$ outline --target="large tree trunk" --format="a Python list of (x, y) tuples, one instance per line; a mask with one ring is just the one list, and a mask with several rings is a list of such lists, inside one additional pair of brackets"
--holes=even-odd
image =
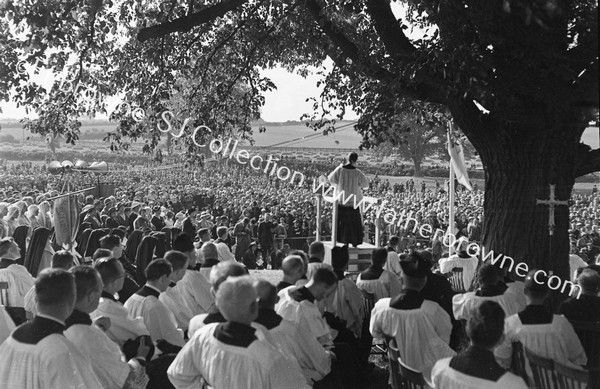
[[(574, 167), (578, 142), (585, 126), (573, 128), (577, 118), (567, 113), (542, 114), (524, 118), (522, 122), (508, 124), (501, 119), (487, 117), (484, 128), (466, 112), (453, 109), (453, 113), (463, 131), (480, 154), (485, 171), (484, 229), (482, 245), (486, 251), (494, 250), (495, 255), (502, 254), (513, 258), (515, 263), (510, 273), (515, 278), (515, 266), (521, 262), (526, 263), (529, 269), (538, 269), (562, 278), (558, 293), (569, 280), (569, 239), (568, 235), (569, 209), (567, 205), (555, 206), (554, 217), (555, 226), (553, 235), (549, 235), (549, 206), (537, 204), (536, 199), (548, 200), (550, 185), (555, 185), (555, 200), (569, 200), (575, 179)], [(508, 268), (512, 263), (507, 258), (504, 267)], [(570, 286), (566, 286), (563, 298), (570, 290)], [(554, 279), (551, 286), (556, 287), (558, 280)], [(525, 273), (521, 267), (520, 274)]]
[(417, 159), (418, 158), (413, 158), (414, 170), (414, 177), (420, 177), (422, 176), (421, 167), (421, 160)]

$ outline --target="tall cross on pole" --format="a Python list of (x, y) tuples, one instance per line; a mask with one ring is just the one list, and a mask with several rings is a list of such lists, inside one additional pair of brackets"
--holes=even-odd
[(544, 200), (536, 199), (536, 204), (549, 205), (549, 221), (548, 223), (549, 235), (553, 235), (555, 225), (554, 220), (554, 207), (560, 205), (568, 205), (568, 201), (560, 201), (555, 199), (555, 185), (550, 185), (550, 195), (548, 200)]

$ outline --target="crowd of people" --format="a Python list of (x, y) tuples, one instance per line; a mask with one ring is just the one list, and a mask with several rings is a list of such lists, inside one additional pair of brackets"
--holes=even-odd
[[(24, 165), (0, 171), (0, 282), (7, 286), (7, 299), (0, 308), (0, 383), (2, 387), (60, 388), (65, 387), (108, 388), (366, 388), (374, 365), (368, 361), (373, 338), (385, 339), (388, 349), (397, 351), (405, 365), (421, 373), (435, 388), (523, 388), (536, 386), (529, 364), (523, 372), (514, 370), (515, 342), (520, 342), (525, 350), (573, 369), (600, 369), (597, 345), (581, 341), (578, 322), (600, 325), (600, 272), (596, 248), (600, 248), (598, 195), (574, 195), (571, 201), (572, 271), (582, 293), (564, 300), (554, 311), (548, 310), (549, 287), (533, 269), (523, 280), (466, 252), (468, 242), (480, 242), (483, 217), (483, 192), (457, 190), (454, 235), (460, 240), (455, 253), (445, 252), (440, 237), (426, 238), (401, 225), (381, 222), (372, 209), (364, 215), (364, 241), (375, 243), (375, 223), (386, 246), (372, 249), (370, 266), (349, 278), (349, 247), (333, 247), (326, 262), (326, 245), (314, 239), (318, 228), (324, 237), (331, 231), (331, 204), (325, 203), (319, 227), (311, 180), (328, 172), (313, 171), (304, 187), (293, 186), (235, 163), (214, 162), (199, 169), (116, 168), (101, 179), (115, 184), (114, 194), (104, 197), (77, 193), (79, 216), (75, 245), (58, 246), (49, 231), (65, 227), (55, 205), (65, 180), (69, 180), (71, 189), (86, 188), (91, 178), (81, 173), (55, 177), (39, 167)], [(364, 195), (384, 199), (390, 209), (411, 214), (418, 222), (449, 231), (446, 191), (440, 186), (423, 188), (413, 182), (401, 189), (376, 177), (365, 184)], [(276, 286), (251, 269), (281, 269), (282, 279)], [(467, 292), (476, 276), (477, 287)]]

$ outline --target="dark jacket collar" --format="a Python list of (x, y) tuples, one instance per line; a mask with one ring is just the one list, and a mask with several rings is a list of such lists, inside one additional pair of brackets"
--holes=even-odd
[(229, 321), (217, 325), (213, 336), (218, 340), (229, 345), (246, 348), (257, 339), (254, 328), (245, 324)]
[(89, 314), (80, 311), (75, 309), (69, 318), (67, 318), (65, 322), (66, 324), (67, 329), (68, 328), (75, 324), (90, 325), (92, 324), (92, 321), (89, 315)]
[(151, 288), (146, 285), (145, 285), (135, 294), (137, 294), (143, 297), (153, 296), (157, 298), (159, 298), (160, 292), (156, 291), (155, 289)]
[(19, 342), (29, 344), (36, 344), (48, 336), (54, 334), (58, 334), (62, 335), (65, 328), (65, 326), (57, 321), (43, 317), (36, 316), (32, 321), (25, 323), (20, 326), (12, 333), (12, 337)]
[(315, 302), (315, 298), (309, 290), (304, 286), (300, 287), (296, 288), (298, 289), (293, 289), (289, 291), (289, 294), (292, 299), (298, 302), (300, 302), (306, 300), (313, 303)]
[(114, 296), (109, 293), (105, 291), (102, 291), (101, 297), (107, 299), (108, 299), (115, 302), (117, 301)]
[(278, 326), (281, 322), (284, 319), (280, 316), (272, 309), (260, 308), (258, 318), (254, 321), (264, 326), (269, 330)]

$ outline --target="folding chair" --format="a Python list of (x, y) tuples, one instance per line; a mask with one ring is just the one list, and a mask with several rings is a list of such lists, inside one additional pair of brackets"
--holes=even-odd
[(398, 358), (399, 370), (400, 368), (401, 381), (405, 389), (433, 389), (433, 384), (428, 382), (425, 378), (422, 373), (412, 369), (404, 364), (400, 358)]
[(2, 305), (6, 307), (10, 306), (9, 302), (8, 293), (8, 282), (0, 282), (0, 305)]
[(513, 349), (512, 355), (511, 366), (510, 371), (514, 374), (519, 376), (524, 379), (527, 384), (529, 380), (527, 375), (525, 358), (523, 350), (523, 346), (521, 342), (517, 341), (512, 343), (512, 351)]
[(448, 279), (451, 285), (453, 291), (457, 293), (465, 293), (466, 290), (464, 285), (463, 278), (463, 268), (459, 267), (454, 267), (450, 273), (447, 273)]
[(364, 290), (360, 289), (363, 297), (364, 315), (363, 324), (362, 339), (371, 339), (370, 344), (365, 346), (365, 351), (367, 346), (370, 349), (369, 354), (371, 355), (386, 355), (386, 347), (385, 342), (377, 339), (372, 338), (369, 332), (369, 326), (371, 314), (376, 301), (375, 295)]
[(536, 389), (554, 389), (558, 387), (556, 376), (554, 370), (554, 364), (553, 360), (539, 356), (535, 354), (525, 347), (525, 355), (531, 368)]
[(593, 389), (591, 375), (589, 371), (577, 369), (570, 367), (558, 362), (554, 362), (555, 371), (558, 382), (561, 389)]

